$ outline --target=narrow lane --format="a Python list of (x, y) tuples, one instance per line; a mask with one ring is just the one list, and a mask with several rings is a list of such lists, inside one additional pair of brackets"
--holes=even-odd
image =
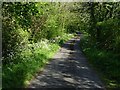
[(53, 58), (53, 60), (47, 65), (46, 66), (42, 73), (38, 75), (35, 79), (30, 82), (29, 88), (43, 88), (41, 87), (50, 88), (90, 88), (94, 89), (99, 88), (104, 90), (104, 87), (102, 83), (96, 74), (90, 67), (87, 61), (87, 60), (80, 50), (79, 46), (80, 38), (81, 37), (77, 37), (70, 40), (62, 46), (62, 48), (56, 54)]

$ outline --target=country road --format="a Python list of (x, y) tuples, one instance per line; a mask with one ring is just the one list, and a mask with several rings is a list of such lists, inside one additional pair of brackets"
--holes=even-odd
[(55, 55), (51, 61), (45, 67), (45, 68), (42, 73), (38, 74), (38, 76), (34, 79), (30, 81), (30, 85), (27, 87), (32, 88), (77, 88), (92, 88), (93, 90), (97, 88), (102, 89), (100, 90), (105, 90), (104, 86), (99, 78), (95, 72), (90, 66), (87, 61), (87, 60), (80, 49), (79, 45), (80, 39), (80, 37), (76, 37), (78, 38), (74, 38), (65, 43), (61, 48)]

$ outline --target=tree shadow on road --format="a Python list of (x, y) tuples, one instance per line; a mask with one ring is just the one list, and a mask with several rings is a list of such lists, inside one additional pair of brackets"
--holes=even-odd
[[(98, 78), (92, 73), (94, 73), (88, 66), (87, 61), (86, 63), (86, 59), (82, 54), (82, 53), (78, 51), (77, 44), (79, 43), (79, 39), (78, 41), (73, 40), (75, 39), (69, 41), (61, 47), (67, 50), (62, 50), (58, 53), (64, 53), (62, 54), (69, 53), (69, 56), (67, 57), (59, 57), (53, 58), (51, 62), (47, 65), (46, 66), (42, 74), (38, 75), (35, 80), (34, 79), (30, 85), (30, 87), (35, 88), (35, 87), (39, 88), (43, 87), (48, 88), (79, 88), (90, 88), (97, 89), (95, 88), (103, 89), (101, 83), (100, 83)], [(66, 51), (69, 50), (70, 50), (70, 52)], [(70, 44), (73, 43), (73, 45)]]

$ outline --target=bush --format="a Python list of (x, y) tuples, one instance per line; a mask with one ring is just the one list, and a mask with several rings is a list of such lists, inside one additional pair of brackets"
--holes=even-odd
[[(33, 45), (29, 45), (29, 48), (25, 49), (22, 50), (21, 54), (17, 56), (16, 54), (16, 58), (14, 58), (14, 63), (13, 63), (9, 65), (3, 66), (3, 88), (11, 88), (20, 87), (24, 87), (25, 84), (26, 86), (26, 81), (31, 79), (35, 74), (38, 71), (44, 66), (53, 55), (59, 47), (57, 44), (47, 43), (47, 41), (42, 41), (39, 43), (37, 43)], [(31, 46), (32, 46), (36, 47), (32, 49)], [(17, 63), (15, 63), (16, 60)], [(30, 49), (31, 47), (31, 51)]]
[(120, 82), (119, 76), (120, 78), (120, 71), (119, 66), (120, 68), (120, 63), (119, 58), (120, 58), (119, 54), (115, 54), (114, 52), (110, 52), (109, 50), (109, 52), (105, 50), (99, 49), (97, 49), (94, 45), (93, 43), (92, 45), (90, 41), (86, 41), (89, 39), (85, 38), (87, 39), (82, 39), (80, 45), (80, 46), (84, 53), (87, 57), (92, 66), (95, 67), (102, 76), (102, 78), (105, 83), (107, 87), (111, 88), (116, 87), (120, 87), (120, 83), (119, 80)]

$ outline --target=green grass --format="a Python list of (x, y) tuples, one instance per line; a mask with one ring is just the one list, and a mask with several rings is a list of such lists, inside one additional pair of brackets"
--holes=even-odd
[[(66, 38), (62, 37), (63, 38), (58, 38), (60, 39), (59, 41), (63, 40), (63, 42), (59, 43), (61, 42), (56, 43), (52, 43), (47, 40), (44, 40), (38, 43), (30, 44), (27, 46), (27, 48), (21, 50), (21, 53), (18, 53), (18, 55), (14, 56), (15, 57), (11, 59), (15, 62), (5, 66), (3, 64), (2, 80), (2, 87), (5, 88), (11, 88), (26, 87), (29, 83), (29, 82), (36, 74), (36, 73), (41, 71), (47, 63), (50, 60), (60, 47), (59, 44), (63, 44), (66, 41), (73, 37), (73, 35), (68, 35)], [(31, 49), (31, 47), (34, 47), (34, 49)]]
[(56, 46), (54, 43), (52, 46), (51, 44), (50, 50), (46, 49), (40, 49), (42, 48), (35, 49), (35, 51), (33, 53), (27, 50), (21, 53), (24, 54), (20, 56), (22, 57), (18, 57), (16, 58), (20, 60), (18, 61), (22, 61), (20, 63), (11, 65), (8, 67), (9, 66), (3, 67), (3, 87), (7, 88), (12, 87), (19, 87), (23, 86), (24, 87), (26, 80), (30, 80), (34, 75), (36, 72), (40, 70), (40, 68), (42, 68), (48, 60), (49, 59), (50, 59), (57, 50), (59, 47), (56, 43)]
[(86, 37), (85, 39), (82, 39), (80, 45), (81, 48), (88, 59), (90, 64), (97, 70), (101, 77), (101, 78), (103, 81), (107, 89), (108, 88), (120, 88), (120, 59), (119, 61), (120, 57), (120, 54), (114, 54), (114, 53), (109, 51), (109, 52), (105, 50), (99, 49), (98, 50), (94, 44), (92, 46), (91, 42), (88, 41)]

